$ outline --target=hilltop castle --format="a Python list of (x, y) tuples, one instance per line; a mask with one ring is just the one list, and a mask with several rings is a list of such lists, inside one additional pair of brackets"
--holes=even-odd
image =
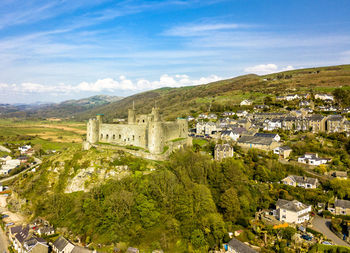
[(128, 110), (128, 120), (126, 124), (111, 124), (103, 123), (103, 115), (99, 114), (96, 118), (90, 119), (87, 125), (87, 139), (84, 145), (84, 149), (89, 149), (93, 144), (104, 143), (114, 144), (120, 146), (135, 146), (143, 149), (151, 154), (162, 154), (169, 148), (174, 149), (174, 144), (178, 144), (177, 147), (181, 146), (185, 143), (188, 143), (188, 125), (186, 119), (178, 119), (173, 122), (168, 122), (162, 121), (159, 112), (159, 108), (153, 107), (151, 114), (137, 115), (134, 108)]

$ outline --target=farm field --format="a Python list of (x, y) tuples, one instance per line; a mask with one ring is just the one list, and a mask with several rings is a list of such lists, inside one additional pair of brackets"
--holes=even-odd
[(0, 120), (0, 144), (10, 143), (25, 144), (30, 142), (33, 145), (40, 144), (44, 150), (60, 150), (68, 147), (81, 145), (85, 134), (85, 123), (69, 122), (57, 122), (37, 121), (15, 120), (8, 119), (10, 120)]

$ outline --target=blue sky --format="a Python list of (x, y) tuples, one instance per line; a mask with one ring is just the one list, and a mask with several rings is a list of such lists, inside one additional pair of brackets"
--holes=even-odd
[(0, 0), (0, 103), (28, 103), (37, 101), (54, 102), (100, 94), (127, 96), (139, 92), (166, 86), (175, 87), (200, 84), (249, 73), (265, 74), (289, 69), (350, 63), (350, 1), (302, 0), (171, 0), (155, 1), (69, 0)]

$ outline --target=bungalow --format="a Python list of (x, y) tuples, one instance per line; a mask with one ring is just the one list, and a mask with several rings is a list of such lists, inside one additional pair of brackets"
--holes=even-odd
[(231, 145), (227, 144), (216, 144), (215, 147), (214, 156), (215, 160), (220, 161), (226, 158), (233, 157), (233, 152), (234, 154), (233, 147)]
[(329, 204), (327, 209), (333, 214), (336, 215), (350, 215), (350, 201), (348, 200), (346, 200), (336, 199), (334, 204)]
[(305, 177), (301, 176), (291, 175), (287, 177), (283, 179), (282, 178), (282, 183), (292, 186), (297, 187), (297, 186), (300, 187), (308, 189), (313, 189), (317, 188), (318, 184), (318, 179), (316, 178)]
[(246, 244), (234, 238), (230, 240), (225, 247), (226, 252), (239, 253), (255, 253), (258, 251), (256, 251), (250, 247)]
[(298, 158), (298, 162), (301, 163), (307, 164), (311, 165), (316, 166), (323, 164), (325, 164), (331, 160), (332, 159), (324, 158), (319, 158), (317, 153), (305, 153), (304, 156)]
[(254, 136), (258, 137), (271, 138), (275, 141), (278, 142), (280, 141), (280, 136), (278, 134), (270, 133), (256, 133)]
[(323, 94), (316, 94), (315, 97), (315, 99), (325, 100), (329, 100), (333, 101), (334, 100), (334, 96), (333, 95)]
[(280, 147), (276, 147), (274, 150), (274, 154), (276, 154), (280, 156), (281, 158), (285, 159), (289, 157), (291, 152), (292, 152), (292, 149), (288, 146), (282, 146)]
[(245, 100), (241, 101), (240, 105), (243, 106), (247, 106), (252, 105), (252, 101), (250, 100)]
[(73, 251), (74, 247), (74, 245), (66, 239), (64, 237), (60, 236), (53, 244), (52, 246), (52, 250), (57, 253), (71, 253)]
[(309, 220), (310, 216), (309, 217), (309, 212), (311, 212), (311, 206), (306, 205), (296, 200), (290, 201), (282, 199), (278, 199), (277, 203), (276, 204), (276, 213), (277, 219), (283, 222), (299, 224)]

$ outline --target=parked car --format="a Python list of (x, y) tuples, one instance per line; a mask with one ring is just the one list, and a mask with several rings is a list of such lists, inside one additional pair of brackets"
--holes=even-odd
[(303, 239), (309, 241), (311, 241), (313, 237), (309, 235), (305, 234), (300, 237)]
[(15, 223), (11, 222), (9, 223), (8, 223), (5, 225), (6, 227), (14, 225), (14, 224)]
[(334, 245), (330, 242), (328, 241), (323, 241), (322, 244), (327, 245)]
[(2, 215), (2, 219), (9, 217), (8, 215)]

